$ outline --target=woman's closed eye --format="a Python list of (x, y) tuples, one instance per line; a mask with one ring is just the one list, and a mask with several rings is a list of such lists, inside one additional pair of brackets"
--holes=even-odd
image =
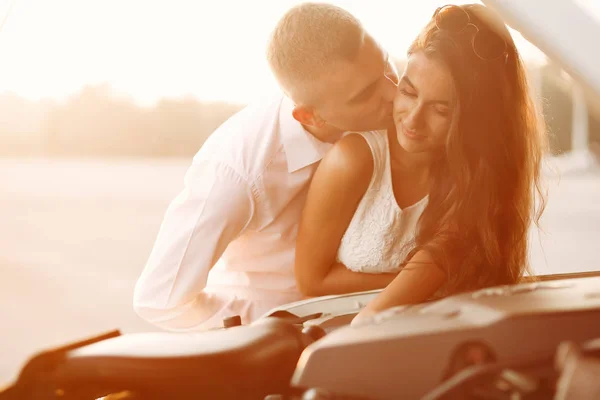
[(449, 115), (449, 108), (444, 106), (442, 106), (436, 105), (438, 106), (434, 106), (434, 110), (436, 113), (437, 114), (444, 117)]
[(401, 94), (405, 95), (406, 96), (411, 97), (413, 98), (417, 96), (416, 93), (410, 91), (404, 88), (400, 88), (399, 90)]

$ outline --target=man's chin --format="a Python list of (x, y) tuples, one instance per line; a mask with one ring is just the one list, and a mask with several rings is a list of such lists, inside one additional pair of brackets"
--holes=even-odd
[(382, 123), (370, 125), (369, 127), (365, 127), (365, 129), (359, 130), (354, 130), (359, 132), (374, 131), (384, 131), (390, 129), (393, 125), (393, 123), (388, 123), (382, 122)]
[(325, 141), (325, 142), (333, 144), (337, 142), (339, 140), (344, 136), (345, 132), (339, 132), (341, 133), (336, 133), (328, 135), (328, 136)]
[(390, 118), (385, 118), (375, 122), (361, 126), (355, 126), (354, 129), (348, 129), (344, 132), (360, 132), (375, 131), (386, 130), (394, 126), (393, 118), (389, 117)]
[(386, 130), (395, 129), (395, 123), (393, 118), (391, 115), (388, 117), (384, 118), (382, 122), (381, 123), (381, 127), (376, 130)]

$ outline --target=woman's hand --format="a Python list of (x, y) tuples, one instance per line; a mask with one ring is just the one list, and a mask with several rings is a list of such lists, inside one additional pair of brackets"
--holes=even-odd
[(425, 251), (418, 251), (390, 284), (359, 313), (352, 322), (353, 325), (359, 324), (370, 318), (373, 314), (386, 309), (400, 305), (420, 303), (425, 301), (432, 297), (446, 281), (446, 275), (433, 261), (429, 254)]

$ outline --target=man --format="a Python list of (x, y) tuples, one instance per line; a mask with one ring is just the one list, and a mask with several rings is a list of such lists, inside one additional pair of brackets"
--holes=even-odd
[(277, 24), (268, 46), (267, 56), (271, 68), (285, 95), (247, 107), (229, 119), (210, 136), (195, 157), (185, 177), (185, 188), (169, 207), (147, 264), (135, 288), (134, 308), (141, 317), (162, 328), (179, 331), (205, 329), (221, 325), (222, 318), (240, 314), (244, 323), (249, 323), (273, 307), (302, 299), (295, 282), (293, 272), (296, 232), (309, 184), (318, 163), (331, 145), (347, 131), (384, 129), (391, 120), (392, 104), (398, 77), (386, 54), (353, 16), (343, 9), (328, 4), (306, 3), (290, 9)]

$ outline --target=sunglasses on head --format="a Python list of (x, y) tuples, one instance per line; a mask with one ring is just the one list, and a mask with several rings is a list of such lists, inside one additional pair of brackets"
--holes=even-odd
[(459, 34), (469, 27), (474, 27), (476, 32), (472, 39), (472, 48), (476, 56), (483, 60), (490, 61), (504, 57), (506, 63), (508, 56), (507, 43), (500, 35), (488, 28), (481, 28), (471, 22), (471, 18), (468, 12), (459, 6), (453, 5), (447, 5), (437, 9), (433, 16), (436, 26), (439, 30), (448, 32), (454, 34)]

